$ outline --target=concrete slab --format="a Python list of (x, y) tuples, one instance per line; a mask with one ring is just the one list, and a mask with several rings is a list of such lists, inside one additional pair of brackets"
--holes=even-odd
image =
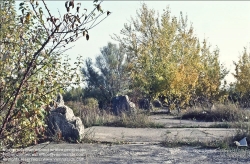
[(163, 125), (167, 128), (178, 127), (209, 127), (211, 125), (222, 123), (224, 122), (205, 122), (194, 120), (188, 120), (176, 119), (172, 116), (166, 115), (152, 115), (148, 117), (154, 122), (159, 123)]
[(177, 140), (198, 140), (196, 141), (211, 140), (218, 139), (234, 135), (236, 131), (235, 129), (212, 128), (163, 128), (159, 129), (145, 128), (132, 128), (114, 127), (110, 127), (94, 126), (96, 127), (87, 128), (86, 131), (90, 133), (90, 138), (94, 139), (95, 140), (103, 142), (118, 142), (120, 141), (136, 143), (143, 143), (148, 142), (153, 143), (160, 142), (166, 139)]

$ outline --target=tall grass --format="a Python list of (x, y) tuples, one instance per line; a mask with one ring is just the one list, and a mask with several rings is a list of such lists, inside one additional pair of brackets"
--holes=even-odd
[(104, 110), (100, 110), (98, 107), (91, 104), (89, 105), (90, 104), (85, 105), (84, 103), (80, 102), (71, 101), (69, 102), (64, 103), (71, 108), (76, 116), (80, 117), (83, 123), (86, 128), (93, 126), (100, 126), (105, 125), (112, 122), (116, 119), (114, 115), (113, 115), (109, 112)]
[(151, 121), (149, 117), (145, 113), (138, 111), (137, 112), (129, 113), (125, 113), (125, 112), (115, 118), (117, 119), (112, 122), (107, 124), (105, 125), (107, 126), (123, 127), (134, 128), (164, 128), (164, 125), (157, 123)]
[(81, 118), (83, 123), (86, 128), (93, 126), (109, 126), (118, 127), (139, 128), (163, 128), (164, 126), (158, 123), (156, 123), (152, 122), (146, 113), (139, 110), (135, 110), (132, 112), (124, 112), (122, 113), (118, 116), (113, 115), (110, 111), (102, 110), (101, 110), (96, 106), (85, 105), (84, 103), (70, 101), (72, 102), (66, 102), (65, 104), (71, 108), (74, 112), (75, 115)]

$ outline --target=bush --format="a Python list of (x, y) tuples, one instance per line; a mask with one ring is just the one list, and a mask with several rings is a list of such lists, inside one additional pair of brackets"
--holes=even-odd
[(84, 105), (91, 109), (95, 109), (98, 108), (99, 104), (98, 106), (98, 100), (94, 98), (88, 98), (83, 101)]

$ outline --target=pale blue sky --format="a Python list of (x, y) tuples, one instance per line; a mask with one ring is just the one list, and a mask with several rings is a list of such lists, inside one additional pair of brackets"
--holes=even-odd
[[(148, 7), (160, 12), (168, 6), (170, 7), (171, 15), (174, 16), (179, 17), (181, 11), (188, 16), (189, 22), (193, 23), (195, 33), (201, 42), (205, 37), (213, 47), (218, 46), (220, 50), (220, 61), (225, 64), (228, 69), (234, 70), (233, 61), (237, 61), (239, 56), (243, 50), (243, 47), (250, 47), (250, 2), (246, 1), (220, 1), (222, 2), (214, 1), (144, 1), (148, 5)], [(123, 28), (124, 23), (129, 23), (130, 17), (134, 17), (137, 9), (139, 9), (142, 1), (104, 1), (102, 4), (102, 9), (111, 11), (112, 13), (108, 18), (89, 32), (90, 36), (89, 42), (82, 38), (75, 43), (75, 48), (66, 52), (74, 59), (79, 54), (83, 55), (85, 58), (89, 57), (93, 58), (100, 53), (100, 48), (107, 45), (108, 41), (114, 42), (109, 35), (115, 34), (119, 34), (121, 29)], [(60, 12), (65, 12), (64, 1), (47, 1), (52, 13), (58, 8)], [(90, 10), (94, 7), (92, 1), (81, 1), (82, 5)], [(233, 77), (230, 75), (226, 78), (232, 82)]]

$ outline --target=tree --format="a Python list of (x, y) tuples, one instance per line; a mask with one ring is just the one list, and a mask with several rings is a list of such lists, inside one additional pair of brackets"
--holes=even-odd
[(243, 55), (240, 56), (238, 62), (234, 62), (235, 68), (235, 73), (233, 75), (236, 80), (236, 84), (235, 88), (237, 92), (242, 92), (240, 93), (245, 94), (249, 92), (250, 90), (250, 76), (249, 78), (250, 72), (250, 58), (249, 53), (248, 53), (246, 48), (244, 48)]
[[(115, 35), (114, 39), (120, 42), (120, 43), (126, 50), (128, 62), (128, 71), (130, 72), (132, 81), (131, 85), (134, 89), (139, 90), (143, 93), (148, 97), (155, 97), (157, 93), (162, 92), (162, 85), (168, 85), (164, 78), (168, 78), (168, 73), (163, 69), (168, 66), (166, 62), (164, 66), (161, 65), (167, 60), (165, 53), (164, 55), (159, 44), (160, 27), (158, 18), (155, 17), (155, 11), (148, 9), (144, 3), (141, 9), (137, 13), (137, 18), (135, 19), (131, 18), (131, 24), (125, 24), (121, 32), (124, 37), (123, 40), (119, 35)], [(176, 28), (173, 24), (172, 31), (168, 32), (172, 34), (175, 33)]]
[[(45, 9), (43, 10), (37, 1), (24, 2), (20, 3), (21, 16), (17, 16), (14, 7), (15, 3), (11, 0), (5, 0), (0, 2), (0, 57), (0, 69), (1, 67), (0, 77), (0, 139), (3, 145), (10, 147), (15, 146), (26, 146), (30, 144), (36, 143), (39, 138), (44, 135), (45, 124), (44, 121), (46, 115), (45, 106), (51, 102), (57, 93), (62, 91), (71, 84), (80, 82), (79, 76), (76, 71), (80, 66), (82, 57), (78, 57), (75, 68), (71, 68), (69, 64), (69, 58), (67, 54), (63, 62), (63, 53), (66, 49), (69, 42), (74, 42), (82, 36), (86, 37), (87, 41), (89, 38), (89, 30), (101, 23), (95, 21), (103, 15), (105, 19), (108, 15), (101, 10), (101, 2), (95, 1), (95, 7), (89, 14), (84, 10), (80, 8), (81, 3), (75, 4), (73, 0), (65, 2), (66, 12), (62, 17), (58, 17), (51, 14), (49, 9), (44, 0), (41, 1)], [(96, 9), (99, 14), (95, 16)], [(87, 28), (85, 25), (92, 24)], [(74, 10), (75, 14), (70, 13)]]
[(76, 88), (73, 87), (68, 90), (64, 92), (63, 97), (63, 98), (65, 102), (70, 101), (77, 101), (81, 102), (83, 97), (83, 95), (84, 93), (82, 88), (80, 87), (78, 87)]
[(218, 95), (219, 96), (224, 96), (220, 94), (221, 90), (221, 83), (225, 77), (229, 72), (219, 61), (219, 50), (217, 47), (212, 53), (210, 50), (210, 46), (207, 46), (207, 41), (205, 40), (204, 39), (203, 46), (201, 49), (201, 60), (202, 66), (198, 82), (198, 85), (196, 90), (196, 94), (199, 96), (204, 96), (210, 100), (215, 101), (219, 99)]
[(128, 87), (128, 76), (126, 70), (127, 66), (126, 55), (122, 47), (117, 47), (115, 44), (109, 43), (101, 49), (101, 54), (96, 57), (95, 64), (89, 58), (85, 62), (85, 66), (82, 70), (83, 75), (87, 84), (87, 88), (85, 88), (85, 96), (90, 97), (94, 97), (104, 104), (110, 103), (111, 98), (119, 94), (124, 94), (124, 93)]
[(85, 61), (85, 67), (82, 68), (82, 72), (84, 79), (83, 81), (86, 82), (86, 86), (87, 85), (84, 89), (84, 98), (91, 98), (91, 97), (95, 98), (100, 102), (109, 102), (109, 97), (110, 97), (109, 93), (105, 90), (103, 89), (102, 85), (104, 84), (104, 80), (102, 76), (98, 73), (91, 59), (89, 58), (88, 57)]
[[(149, 9), (144, 3), (141, 9), (137, 13), (137, 19), (132, 18), (132, 22), (130, 25), (125, 24), (124, 28), (121, 33), (125, 36), (124, 39), (116, 35), (115, 39), (119, 41), (126, 49), (129, 53), (129, 59), (133, 65), (131, 71), (131, 75), (134, 81), (134, 87), (141, 88), (147, 96), (153, 99), (160, 95), (171, 95), (180, 96), (180, 94), (185, 94), (183, 90), (192, 91), (187, 83), (194, 83), (195, 79), (185, 75), (194, 71), (187, 71), (195, 67), (189, 64), (198, 63), (190, 60), (198, 60), (199, 44), (198, 46), (197, 40), (193, 35), (193, 28), (187, 29), (187, 24), (181, 14), (181, 23), (174, 17), (171, 18), (169, 9), (165, 10), (161, 16), (155, 16), (155, 11)], [(162, 18), (160, 22), (158, 18)]]
[(234, 87), (235, 85), (234, 94), (238, 94), (238, 99), (240, 99), (240, 102), (243, 107), (249, 107), (250, 89), (250, 76), (249, 78), (250, 72), (250, 56), (247, 50), (247, 48), (244, 48), (243, 54), (240, 57), (239, 55), (239, 59), (236, 63), (234, 60), (235, 69), (235, 73), (233, 73), (233, 75), (236, 80), (234, 84), (233, 83)]
[[(188, 27), (188, 19), (183, 17), (182, 12), (178, 21), (176, 17), (170, 17), (170, 10), (167, 8), (161, 16), (156, 16), (155, 11), (147, 7), (146, 4), (142, 4), (141, 10), (137, 11), (137, 18), (131, 18), (131, 24), (125, 24), (123, 29), (120, 31), (122, 36), (116, 35), (113, 38), (121, 44), (125, 49), (128, 56), (129, 66), (133, 89), (139, 90), (151, 99), (157, 98), (159, 96), (168, 98), (166, 103), (175, 107), (184, 107), (189, 104), (189, 101), (192, 97), (197, 96), (198, 88), (201, 88), (202, 79), (205, 78), (201, 76), (206, 73), (207, 82), (202, 85), (211, 89), (203, 94), (211, 94), (211, 92), (216, 92), (220, 85), (220, 80), (224, 79), (224, 74), (221, 72), (222, 68), (218, 60), (218, 53), (208, 60), (209, 56), (202, 51), (206, 49), (206, 41), (203, 42), (203, 50), (201, 47), (198, 39), (194, 34), (192, 25)], [(202, 66), (206, 63), (207, 67)], [(217, 66), (214, 68), (210, 68), (213, 66)]]

